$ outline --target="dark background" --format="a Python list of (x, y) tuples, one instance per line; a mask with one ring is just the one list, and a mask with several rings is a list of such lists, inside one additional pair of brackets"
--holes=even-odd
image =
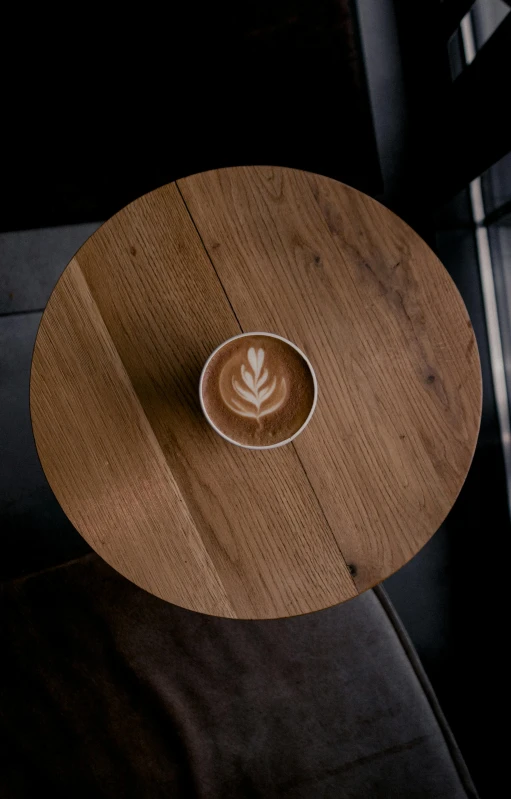
[(103, 29), (104, 21), (91, 26), (89, 38), (80, 19), (72, 44), (62, 30), (48, 41), (44, 34), (28, 44), (23, 37), (18, 62), (28, 56), (37, 71), (28, 73), (21, 100), (17, 82), (8, 132), (15, 162), (3, 191), (2, 226), (4, 230), (105, 218), (142, 193), (181, 176), (216, 167), (248, 163), (289, 165), (332, 175), (370, 192), (379, 189), (379, 170), (361, 57), (357, 24), (351, 3), (346, 0), (278, 0), (249, 0), (242, 3), (194, 4), (189, 12), (172, 8), (123, 17), (118, 24)]
[(0, 262), (0, 490), (1, 576), (5, 580), (80, 556), (88, 548), (68, 523), (49, 490), (35, 456), (28, 413), (28, 382), (31, 351), (42, 307), (65, 262), (96, 225), (141, 194), (171, 180), (206, 169), (237, 164), (279, 164), (318, 172), (339, 179), (380, 199), (414, 226), (439, 254), (460, 289), (472, 319), (481, 354), (485, 399), (479, 444), (466, 485), (442, 529), (412, 562), (386, 582), (387, 588), (417, 648), (482, 796), (495, 797), (504, 772), (503, 744), (494, 724), (505, 690), (502, 649), (506, 584), (506, 546), (509, 530), (505, 474), (491, 376), (487, 335), (467, 185), (511, 150), (511, 134), (507, 120), (511, 57), (511, 16), (504, 21), (471, 64), (452, 81), (447, 44), (471, 4), (465, 0), (252, 0), (242, 3), (194, 4), (185, 10), (148, 5), (112, 18), (87, 7), (27, 19), (3, 16), (3, 153), (0, 192), (0, 254), (14, 258), (16, 247), (31, 249), (27, 238), (12, 238), (12, 232), (39, 229), (47, 252), (43, 276), (40, 252), (34, 279)]

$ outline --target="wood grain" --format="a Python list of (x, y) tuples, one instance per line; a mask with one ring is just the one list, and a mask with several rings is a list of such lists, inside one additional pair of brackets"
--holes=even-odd
[[(172, 602), (212, 614), (259, 618), (299, 614), (330, 605), (356, 594), (355, 586), (320, 506), (293, 448), (284, 448), (267, 453), (253, 453), (230, 445), (214, 433), (202, 417), (198, 397), (198, 381), (203, 362), (215, 346), (241, 330), (176, 186), (172, 184), (133, 203), (110, 220), (82, 247), (56, 288), (42, 322), (34, 353), (31, 388), (33, 425), (40, 458), (52, 488), (75, 527), (109, 563), (134, 582)], [(187, 540), (175, 506), (177, 498), (194, 524), (186, 533), (197, 537), (233, 610), (223, 610)], [(152, 481), (153, 469), (144, 445), (130, 432), (142, 417), (148, 438), (159, 447), (159, 462), (173, 478), (172, 490)], [(121, 366), (134, 398), (125, 418), (115, 411)], [(97, 341), (99, 324), (111, 343), (107, 358)], [(88, 339), (82, 343), (72, 333), (74, 328)], [(133, 479), (127, 480), (127, 462), (132, 470), (136, 462)], [(114, 351), (119, 366), (115, 372), (111, 365)], [(140, 492), (133, 489), (142, 480)]]
[[(280, 617), (313, 611), (349, 599), (401, 566), (430, 538), (453, 503), (468, 470), (478, 432), (481, 386), (477, 348), (464, 306), (448, 275), (427, 246), (400, 220), (366, 196), (325, 178), (287, 169), (253, 168), (212, 171), (168, 185), (135, 201), (102, 226), (79, 251), (60, 280), (43, 317), (34, 352), (31, 383), (31, 410), (36, 444), (46, 476), (70, 520), (97, 551), (122, 574), (163, 599), (203, 612), (241, 618)], [(265, 330), (289, 337), (310, 356), (319, 378), (319, 404), (311, 424), (291, 445), (265, 453), (233, 447), (214, 433), (201, 415), (197, 389), (202, 364), (217, 344), (241, 331)]]
[[(76, 261), (72, 261), (66, 270), (48, 306), (38, 336), (31, 380), (31, 410), (37, 435), (38, 449), (50, 483), (56, 490), (63, 509), (96, 549), (136, 583), (167, 599), (193, 605), (197, 592), (205, 595), (209, 608), (221, 615), (235, 615), (169, 467), (141, 406)], [(162, 562), (174, 563), (173, 580), (163, 585), (160, 576)]]
[(481, 379), (477, 347), (466, 309), (446, 271), (428, 247), (405, 223), (366, 195), (326, 178), (289, 169), (243, 168), (206, 173), (177, 182), (243, 329), (264, 329), (290, 338), (307, 353), (316, 369), (320, 390), (315, 418), (294, 445), (360, 591), (370, 587), (405, 564), (440, 526), (463, 484), (476, 444), (481, 409)]

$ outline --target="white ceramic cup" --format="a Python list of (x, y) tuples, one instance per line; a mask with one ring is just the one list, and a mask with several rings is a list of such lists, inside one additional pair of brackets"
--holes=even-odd
[[(289, 443), (295, 439), (306, 427), (312, 417), (316, 407), (318, 395), (318, 387), (316, 375), (313, 367), (309, 360), (302, 350), (289, 340), (279, 335), (265, 332), (250, 332), (237, 335), (228, 339), (218, 346), (210, 355), (204, 365), (201, 375), (199, 385), (199, 396), (202, 410), (206, 419), (212, 428), (225, 440), (235, 445), (246, 449), (257, 450), (265, 450), (274, 449)], [(203, 398), (203, 381), (209, 365), (212, 360), (219, 351), (225, 346), (231, 342), (249, 336), (260, 336), (277, 339), (284, 342), (298, 352), (308, 366), (312, 376), (314, 388), (314, 395), (311, 409), (303, 425), (290, 437), (282, 441), (269, 445), (262, 445), (256, 446), (243, 444), (229, 437), (216, 426), (208, 415)]]

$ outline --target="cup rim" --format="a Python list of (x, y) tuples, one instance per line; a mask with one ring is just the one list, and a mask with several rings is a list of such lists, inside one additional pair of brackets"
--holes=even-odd
[[(318, 396), (318, 384), (315, 371), (308, 357), (298, 346), (288, 339), (277, 334), (260, 331), (255, 331), (238, 334), (229, 338), (224, 341), (213, 350), (207, 359), (202, 370), (199, 383), (199, 398), (202, 411), (209, 425), (225, 440), (234, 445), (244, 449), (255, 450), (268, 450), (277, 448), (286, 445), (292, 441), (306, 428), (312, 417), (316, 408)], [(306, 419), (302, 425), (293, 435), (282, 441), (268, 445), (246, 445), (231, 438), (224, 433), (214, 424), (206, 410), (203, 398), (203, 383), (205, 374), (210, 362), (219, 351), (225, 346), (231, 342), (249, 336), (264, 336), (281, 340), (293, 348), (299, 353), (306, 363), (311, 373), (313, 379), (314, 393), (313, 402), (309, 413)]]

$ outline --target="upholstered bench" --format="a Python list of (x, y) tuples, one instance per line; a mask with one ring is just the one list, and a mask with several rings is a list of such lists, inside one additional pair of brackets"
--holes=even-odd
[(74, 562), (5, 584), (0, 594), (3, 623), (1, 721), (5, 762), (0, 772), (0, 795), (6, 799), (44, 795), (77, 799), (187, 797), (218, 799), (261, 797), (356, 799), (460, 798), (477, 796), (468, 773), (412, 647), (382, 590), (370, 591), (349, 602), (314, 614), (276, 621), (242, 621), (215, 618), (184, 610), (151, 596), (116, 573), (94, 554)]

